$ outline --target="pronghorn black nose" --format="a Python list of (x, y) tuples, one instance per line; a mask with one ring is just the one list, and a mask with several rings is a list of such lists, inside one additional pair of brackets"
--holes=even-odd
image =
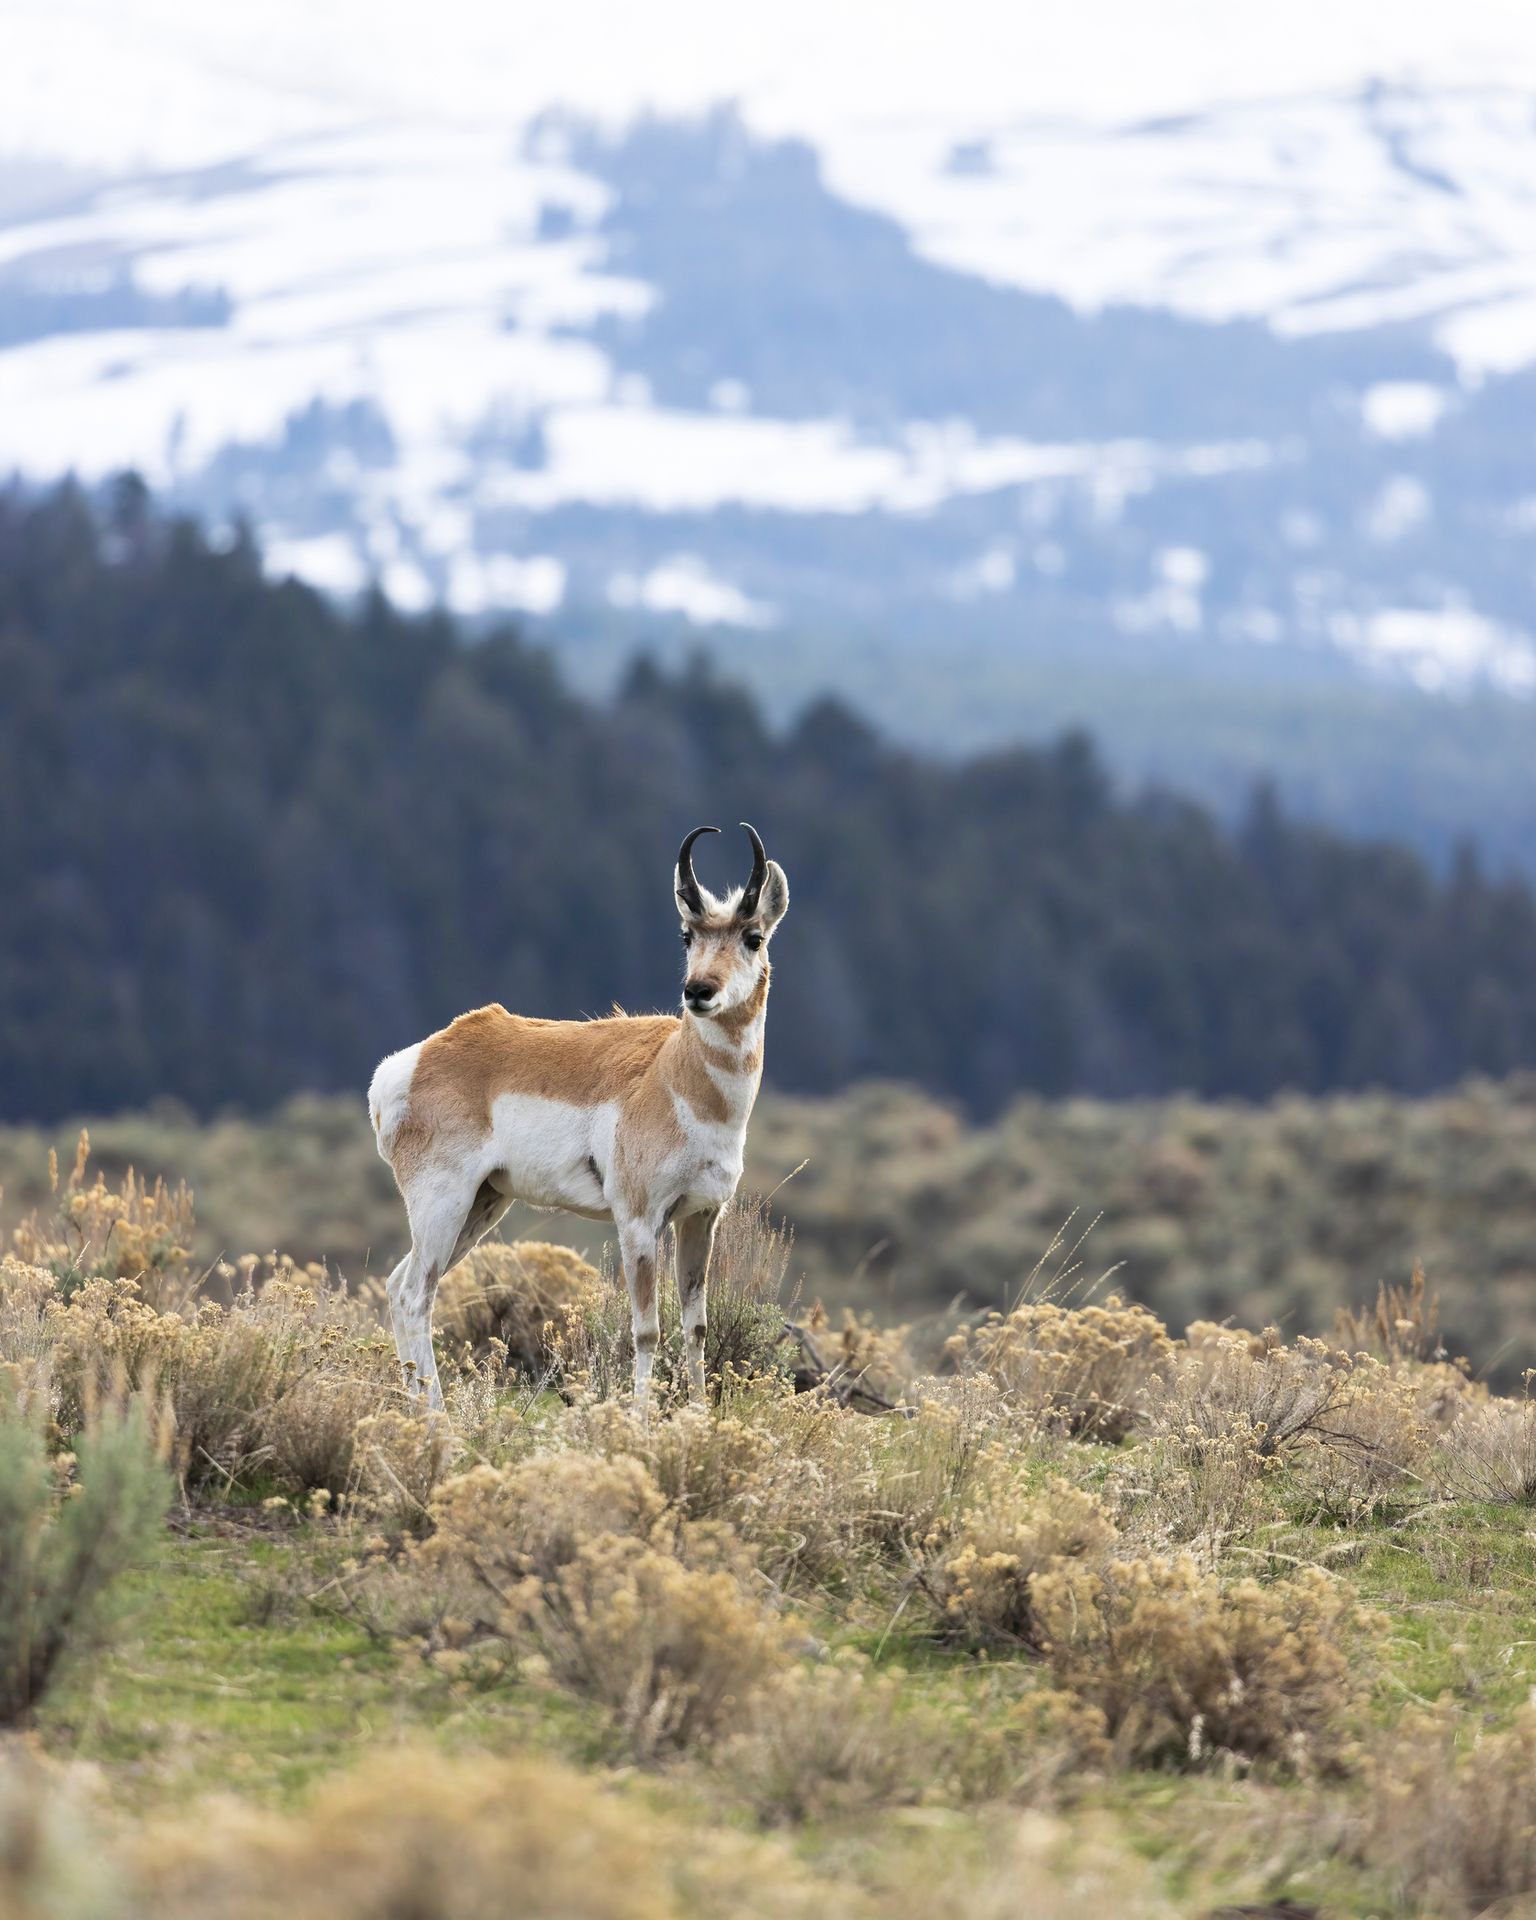
[(684, 987), (684, 999), (691, 1010), (698, 1011), (704, 1009), (714, 998), (718, 991), (718, 984), (714, 980), (689, 978)]

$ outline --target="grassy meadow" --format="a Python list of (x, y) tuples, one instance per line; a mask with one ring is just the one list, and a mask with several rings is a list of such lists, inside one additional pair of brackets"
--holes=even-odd
[[(1297, 1116), (1166, 1108), (1160, 1143), (1148, 1111), (1023, 1108), (985, 1134), (906, 1096), (852, 1095), (778, 1202), (741, 1207), (723, 1227), (707, 1356), (717, 1386), (708, 1406), (682, 1400), (673, 1309), (648, 1425), (627, 1410), (627, 1307), (606, 1268), (543, 1242), (483, 1247), (444, 1284), (438, 1325), (449, 1425), (422, 1420), (402, 1393), (375, 1283), (264, 1246), (345, 1218), (369, 1180), (353, 1119), (334, 1106), (294, 1109), (288, 1126), (209, 1128), (182, 1161), (216, 1196), (199, 1226), (190, 1196), (81, 1158), (35, 1204), (12, 1184), (0, 1250), (0, 1912), (19, 1920), (559, 1916), (1216, 1915), (1452, 1916), (1536, 1912), (1536, 1407), (1517, 1389), (1497, 1392), (1446, 1349), (1431, 1281), (1377, 1289), (1368, 1252), (1348, 1289), (1346, 1225), (1322, 1234), (1324, 1175), (1302, 1154)], [(1098, 1154), (1106, 1230), (1133, 1238), (1174, 1219), (1212, 1274), (1242, 1214), (1240, 1172), (1317, 1188), (1268, 1268), (1250, 1241), (1248, 1300), (1301, 1310), (1284, 1262), (1312, 1239), (1319, 1313), (1304, 1322), (1215, 1321), (1178, 1255), (1158, 1275), (1187, 1319), (1087, 1286), (1068, 1239), (1040, 1269), (1032, 1214), (999, 1301), (902, 1327), (943, 1293), (895, 1283), (967, 1217), (978, 1271), (1004, 1266), (1000, 1158), (1027, 1154), (1047, 1212)], [(1517, 1167), (1530, 1090), (1474, 1090), (1396, 1117), (1372, 1176), (1356, 1158), (1350, 1193), (1376, 1210), (1384, 1161), (1435, 1247), (1458, 1247), (1450, 1175), (1413, 1187), (1449, 1140), (1485, 1168), (1485, 1201)], [(857, 1321), (798, 1308), (801, 1338), (783, 1339), (783, 1303), (817, 1262), (864, 1288)], [(834, 1232), (836, 1193), (857, 1193), (901, 1250), (887, 1276)], [(774, 1104), (757, 1152), (807, 1151), (818, 1114)], [(97, 1130), (110, 1152), (191, 1138), (166, 1119)], [(1317, 1117), (1331, 1154), (1368, 1132), (1369, 1102)], [(887, 1152), (908, 1178), (860, 1179)], [(776, 1223), (794, 1193), (799, 1239)], [(333, 1160), (304, 1156), (331, 1128)]]

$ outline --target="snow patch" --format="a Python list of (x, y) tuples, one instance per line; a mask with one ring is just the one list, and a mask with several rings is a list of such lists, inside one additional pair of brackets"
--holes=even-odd
[(640, 576), (627, 573), (617, 575), (609, 582), (608, 595), (611, 604), (628, 610), (639, 609), (658, 614), (678, 614), (694, 625), (763, 628), (773, 625), (777, 611), (767, 603), (752, 600), (736, 586), (714, 574), (699, 556), (685, 554), (673, 556)]
[(457, 553), (450, 564), (446, 601), (454, 611), (469, 617), (497, 611), (518, 611), (538, 615), (549, 615), (559, 607), (565, 596), (568, 570), (558, 558), (542, 554), (523, 558), (499, 554), (482, 558), (471, 552)]
[(1423, 437), (1433, 432), (1449, 404), (1451, 396), (1443, 389), (1429, 383), (1412, 381), (1389, 381), (1376, 383), (1366, 390), (1361, 399), (1362, 416), (1369, 431), (1378, 438), (1394, 441)]
[(282, 538), (266, 533), (263, 542), (263, 564), (268, 574), (275, 578), (294, 576), (325, 593), (348, 597), (361, 592), (369, 579), (369, 568), (351, 536), (339, 533), (300, 538)]
[(1425, 691), (1439, 693), (1464, 691), (1482, 680), (1505, 692), (1529, 695), (1536, 690), (1536, 644), (1526, 632), (1505, 626), (1462, 605), (1437, 608), (1390, 608), (1362, 615), (1336, 614), (1330, 624), (1334, 641), (1359, 657), (1403, 670)]

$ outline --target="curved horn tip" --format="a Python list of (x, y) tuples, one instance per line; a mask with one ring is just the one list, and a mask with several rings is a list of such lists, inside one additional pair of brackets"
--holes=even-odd
[(761, 839), (754, 827), (749, 823), (743, 821), (738, 824), (748, 833), (753, 847), (754, 856), (752, 873), (741, 898), (740, 909), (745, 915), (755, 912), (767, 872), (767, 856)]
[(701, 826), (691, 831), (682, 842), (677, 861), (678, 884), (677, 893), (695, 914), (703, 909), (697, 881), (692, 868), (691, 851), (694, 842), (704, 834), (718, 834), (721, 830), (712, 826)]

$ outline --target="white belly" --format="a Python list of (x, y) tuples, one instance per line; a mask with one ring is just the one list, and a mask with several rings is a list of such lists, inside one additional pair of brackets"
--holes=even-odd
[(615, 1115), (614, 1106), (580, 1107), (532, 1095), (504, 1093), (493, 1102), (488, 1175), (504, 1191), (533, 1206), (561, 1209), (606, 1219), (608, 1208), (602, 1182), (611, 1163)]

